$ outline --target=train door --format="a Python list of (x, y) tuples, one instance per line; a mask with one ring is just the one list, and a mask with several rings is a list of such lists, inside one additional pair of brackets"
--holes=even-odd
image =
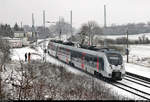
[(70, 59), (69, 61), (70, 57), (70, 53), (69, 49), (66, 49), (66, 63), (70, 64), (69, 63)]
[(51, 44), (51, 55), (55, 57), (56, 55), (57, 45), (53, 44)]
[(99, 63), (99, 57), (97, 57), (97, 72), (99, 72), (100, 68), (100, 63), (99, 65), (100, 61)]
[(90, 55), (86, 54), (85, 59), (85, 70), (90, 73), (94, 73), (94, 57)]
[(53, 55), (53, 44), (51, 43), (49, 44), (49, 48), (50, 50), (49, 51), (50, 55)]
[(84, 69), (85, 69), (85, 53), (82, 53), (81, 60), (81, 68)]
[(104, 71), (104, 62), (103, 58), (99, 57), (97, 57), (97, 71), (99, 72)]
[(58, 46), (55, 46), (55, 57), (58, 58), (58, 54), (59, 48)]
[(88, 62), (89, 64), (89, 55), (87, 53), (85, 56), (84, 62), (85, 70), (89, 72), (91, 72), (87, 69), (89, 69)]
[(55, 56), (54, 50), (55, 52), (55, 47), (52, 42), (51, 44), (50, 42), (50, 54), (53, 56)]

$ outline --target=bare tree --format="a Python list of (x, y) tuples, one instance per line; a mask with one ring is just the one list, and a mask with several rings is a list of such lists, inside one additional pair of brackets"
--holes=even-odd
[(93, 45), (93, 39), (94, 35), (98, 35), (102, 34), (102, 30), (99, 26), (95, 21), (90, 21), (87, 23), (82, 25), (82, 27), (80, 29), (80, 33), (79, 33), (81, 37), (81, 44), (83, 44), (85, 40), (84, 40), (87, 35), (89, 39), (89, 45)]
[[(59, 35), (59, 37), (64, 34), (70, 34), (71, 29), (70, 25), (71, 26), (69, 23), (64, 20), (64, 18), (59, 18), (59, 21), (56, 22), (55, 25), (50, 26), (49, 28), (51, 33), (58, 35)], [(75, 29), (76, 28), (72, 28), (73, 33)]]
[(8, 36), (6, 37), (10, 36), (8, 37), (13, 37), (13, 33), (14, 35), (12, 28), (11, 29), (10, 25), (6, 24), (5, 25), (1, 24), (0, 27), (0, 35), (3, 36)]
[(6, 71), (5, 67), (5, 64), (9, 62), (10, 60), (10, 55), (9, 57), (10, 53), (10, 48), (9, 44), (7, 40), (4, 40), (0, 39), (0, 98), (2, 99), (3, 98), (2, 95), (3, 92), (2, 87), (2, 77), (1, 76), (4, 68)]
[(88, 26), (85, 24), (84, 23), (80, 29), (79, 36), (80, 34), (80, 38), (79, 41), (80, 39), (80, 44), (83, 45), (85, 41), (86, 36), (88, 36)]

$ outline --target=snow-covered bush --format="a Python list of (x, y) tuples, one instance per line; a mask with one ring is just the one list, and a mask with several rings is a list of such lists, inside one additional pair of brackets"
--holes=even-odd
[(54, 65), (54, 64), (37, 61), (31, 61), (31, 63), (20, 63), (20, 66), (16, 67), (13, 67), (15, 72), (11, 73), (11, 76), (17, 76), (15, 77), (8, 77), (8, 79), (13, 79), (13, 81), (9, 80), (7, 81), (11, 86), (9, 90), (13, 90), (14, 91), (9, 91), (9, 94), (7, 91), (7, 94), (11, 99), (16, 100), (48, 100), (89, 100), (102, 100), (109, 99), (114, 100), (118, 99), (116, 93), (114, 94), (110, 93), (111, 88), (106, 87), (104, 83), (97, 81), (93, 77), (86, 75), (77, 75), (72, 73), (68, 71), (63, 67)]

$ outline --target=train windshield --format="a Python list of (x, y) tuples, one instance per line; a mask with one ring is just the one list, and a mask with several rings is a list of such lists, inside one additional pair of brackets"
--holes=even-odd
[(123, 60), (121, 55), (120, 54), (112, 53), (107, 53), (107, 57), (110, 64), (115, 65), (121, 65)]

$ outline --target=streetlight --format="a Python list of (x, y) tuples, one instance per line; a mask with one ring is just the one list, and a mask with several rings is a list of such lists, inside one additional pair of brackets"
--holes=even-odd
[[(46, 63), (46, 53), (48, 52), (46, 48), (46, 43), (44, 41), (43, 46), (43, 52), (44, 50), (43, 58), (43, 62), (45, 60)], [(55, 22), (45, 21), (47, 22), (45, 23), (57, 23)]]

